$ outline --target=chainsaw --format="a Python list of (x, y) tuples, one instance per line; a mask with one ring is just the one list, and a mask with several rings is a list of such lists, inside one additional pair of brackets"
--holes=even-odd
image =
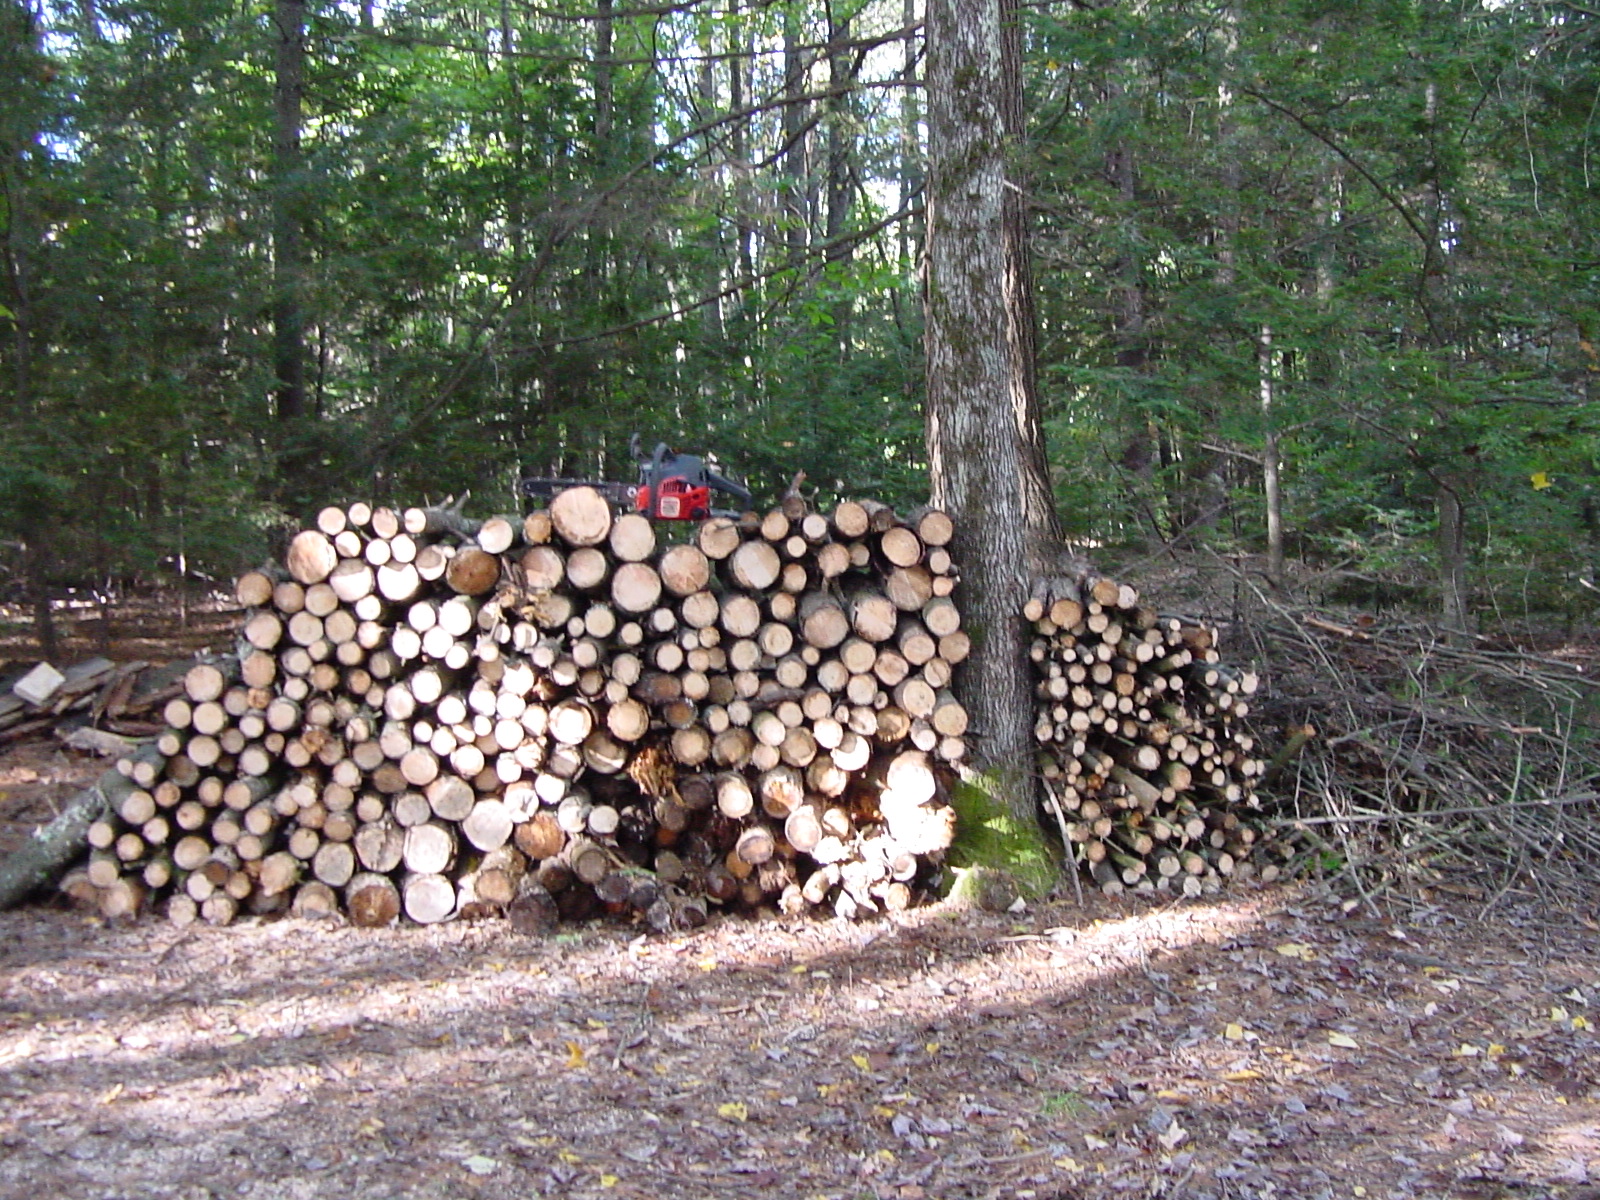
[[(678, 453), (664, 443), (658, 443), (650, 457), (642, 456), (637, 432), (630, 438), (629, 453), (639, 467), (638, 483), (628, 484), (580, 479), (528, 477), (521, 480), (522, 495), (547, 500), (566, 488), (585, 486), (595, 489), (620, 511), (636, 511), (654, 520), (693, 521), (716, 515), (736, 516), (749, 508), (752, 498), (750, 490), (710, 469), (703, 457)], [(728, 497), (737, 504), (736, 508), (713, 508), (713, 492)]]

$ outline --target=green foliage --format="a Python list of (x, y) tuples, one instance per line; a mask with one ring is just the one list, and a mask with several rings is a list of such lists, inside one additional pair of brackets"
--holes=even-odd
[(1064, 1093), (1057, 1093), (1045, 1097), (1041, 1105), (1041, 1114), (1047, 1117), (1064, 1117), (1074, 1119), (1082, 1117), (1094, 1111), (1091, 1103), (1078, 1091), (1069, 1091)]
[[(211, 0), (137, 0), (35, 9), (7, 0), (0, 10), (0, 246), (0, 464), (7, 539), (47, 520), (65, 552), (107, 571), (137, 571), (176, 551), (222, 574), (260, 553), (265, 529), (333, 499), (409, 500), (471, 489), (488, 507), (512, 508), (520, 472), (629, 477), (628, 435), (716, 454), (769, 500), (802, 468), (824, 503), (854, 493), (909, 506), (926, 496), (918, 278), (921, 109), (897, 3), (628, 10), (603, 22), (590, 4), (310, 6), (300, 168), (279, 192), (273, 181), (275, 35), (265, 9)], [(1291, 552), (1378, 573), (1416, 573), (1434, 560), (1440, 489), (1463, 496), (1475, 569), (1486, 594), (1581, 613), (1599, 557), (1600, 206), (1594, 196), (1600, 21), (1533, 2), (1445, 7), (1416, 0), (1201, 2), (1027, 8), (1030, 136), (1016, 156), (1031, 182), (1044, 415), (1056, 495), (1070, 533), (1088, 542), (1188, 538), (1242, 553), (1262, 548), (1261, 455), (1277, 438)], [(285, 198), (304, 219), (308, 415), (284, 423), (273, 405), (273, 206)]]

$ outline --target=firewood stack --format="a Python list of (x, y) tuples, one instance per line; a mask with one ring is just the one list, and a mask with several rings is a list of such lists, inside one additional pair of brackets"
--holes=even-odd
[(1089, 574), (1079, 579), (1053, 579), (1028, 601), (1024, 614), (1033, 624), (1031, 655), (1035, 669), (1037, 759), (1049, 817), (1057, 824), (1074, 860), (1106, 894), (1152, 890), (1194, 896), (1216, 892), (1226, 876), (1277, 878), (1279, 866), (1246, 861), (1261, 845), (1254, 786), (1264, 769), (1242, 724), (1259, 681), (1253, 672), (1230, 669), (1221, 662), (1214, 629), (1142, 607), (1133, 587)]
[(684, 544), (659, 544), (657, 529), (640, 514), (616, 515), (594, 489), (572, 488), (527, 517), (467, 521), (456, 506), (396, 511), (360, 503), (327, 509), (289, 545), (282, 570), (249, 572), (236, 584), (246, 610), (238, 655), (190, 669), (152, 754), (122, 763), (130, 785), (90, 831), (91, 859), (65, 886), (112, 917), (159, 905), (172, 921), (226, 923), (242, 912), (345, 913), (360, 926), (503, 913), (525, 928), (603, 911), (640, 913), (656, 929), (699, 923), (708, 903), (861, 914), (906, 906), (922, 868), (949, 845), (954, 823), (942, 777), (965, 755), (966, 713), (948, 691), (953, 668), (970, 649), (954, 603), (949, 518), (931, 509), (902, 519), (881, 504), (846, 502), (824, 516), (793, 495), (767, 514), (702, 522)]

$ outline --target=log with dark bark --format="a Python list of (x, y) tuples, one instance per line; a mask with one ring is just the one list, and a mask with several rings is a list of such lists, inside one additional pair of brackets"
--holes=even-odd
[[(133, 772), (115, 768), (102, 774), (94, 784), (73, 796), (51, 822), (35, 830), (20, 847), (0, 863), (0, 911), (8, 910), (32, 895), (54, 886), (70, 868), (83, 860), (91, 824), (105, 819), (138, 786), (131, 777)], [(158, 765), (162, 760), (153, 746), (144, 746), (126, 761), (130, 764)]]

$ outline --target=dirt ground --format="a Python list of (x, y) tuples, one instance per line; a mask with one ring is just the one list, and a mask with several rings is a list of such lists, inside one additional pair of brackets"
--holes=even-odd
[(1448, 908), (1380, 918), (1304, 888), (1282, 887), (1178, 906), (1103, 900), (997, 915), (928, 908), (867, 924), (728, 918), (692, 934), (658, 938), (603, 924), (542, 939), (517, 936), (500, 922), (372, 931), (289, 919), (178, 931), (154, 920), (123, 928), (38, 906), (0, 916), (0, 1196), (93, 1198), (690, 1197), (761, 1195), (840, 1198), (1313, 1197), (1594, 1197), (1600, 1177), (1600, 1056), (1592, 1027), (1600, 987), (1595, 920), (1581, 911), (1503, 914), (1490, 925)]

